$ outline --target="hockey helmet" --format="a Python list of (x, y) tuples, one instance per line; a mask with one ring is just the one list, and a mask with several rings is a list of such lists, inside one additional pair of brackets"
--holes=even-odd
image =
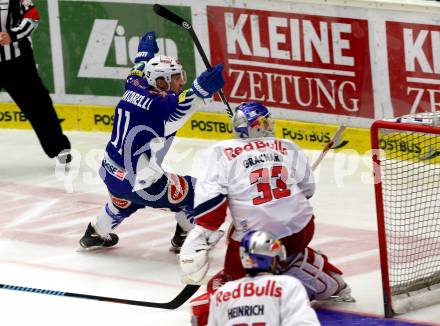
[(252, 101), (248, 102), (244, 102), (235, 109), (235, 112), (232, 118), (232, 125), (237, 138), (251, 138), (268, 137), (273, 136), (273, 125), (271, 120), (269, 119), (270, 113), (265, 106), (258, 102)]
[(247, 273), (251, 275), (254, 275), (261, 272), (274, 272), (277, 265), (278, 261), (286, 261), (286, 251), (280, 240), (275, 237), (274, 235), (269, 232), (261, 231), (248, 231), (243, 237), (240, 244), (240, 256), (242, 264)]
[(185, 71), (182, 66), (178, 60), (168, 56), (157, 56), (148, 61), (145, 67), (145, 77), (149, 85), (155, 88), (158, 88), (156, 82), (157, 78), (163, 78), (168, 85), (168, 89), (170, 88), (170, 84), (172, 80), (172, 75), (180, 74), (184, 82), (187, 80)]

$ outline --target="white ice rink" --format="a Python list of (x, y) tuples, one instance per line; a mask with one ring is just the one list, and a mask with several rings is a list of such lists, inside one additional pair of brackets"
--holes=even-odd
[[(112, 249), (92, 252), (80, 252), (78, 242), (88, 223), (106, 202), (106, 189), (97, 174), (100, 159), (109, 135), (105, 133), (68, 133), (76, 154), (72, 168), (67, 177), (45, 156), (32, 131), (0, 130), (0, 283), (38, 288), (147, 301), (168, 302), (183, 288), (175, 255), (167, 250), (174, 231), (175, 223), (172, 213), (150, 209), (140, 210), (118, 228), (120, 243)], [(343, 270), (352, 288), (356, 303), (328, 303), (327, 308), (376, 315), (383, 314), (373, 187), (369, 171), (370, 159), (355, 155), (329, 154), (316, 173), (318, 180), (317, 192), (313, 198), (317, 228), (312, 246), (328, 255), (331, 261)], [(189, 325), (189, 308), (187, 304), (176, 310), (163, 310), (103, 302), (6, 290), (0, 290), (0, 326), (32, 325), (59, 326), (103, 325), (108, 326)], [(197, 175), (197, 166), (193, 164), (194, 157), (200, 157), (209, 142), (183, 139), (177, 141), (166, 161), (168, 168), (180, 173)], [(440, 305), (399, 316), (406, 321), (424, 322), (430, 325), (440, 325)], [(212, 253), (211, 276), (221, 268), (224, 249), (223, 242)], [(316, 157), (317, 152), (309, 152), (311, 157)]]

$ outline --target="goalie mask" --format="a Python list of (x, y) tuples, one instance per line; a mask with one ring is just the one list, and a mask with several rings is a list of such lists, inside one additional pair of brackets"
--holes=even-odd
[(269, 119), (270, 113), (266, 107), (258, 102), (244, 102), (235, 109), (235, 112), (232, 118), (232, 125), (237, 138), (251, 138), (268, 137), (273, 136), (273, 125), (271, 120)]
[(249, 231), (243, 237), (240, 244), (240, 256), (242, 264), (247, 274), (254, 275), (263, 272), (275, 272), (278, 262), (279, 261), (286, 261), (286, 253), (285, 248), (280, 241), (271, 233), (263, 231)]
[(170, 89), (170, 85), (172, 80), (172, 76), (175, 75), (180, 74), (181, 77), (184, 83), (186, 83), (186, 73), (179, 61), (171, 57), (165, 56), (158, 56), (153, 58), (146, 64), (145, 69), (145, 78), (148, 82), (149, 85), (157, 89), (159, 88), (156, 82), (158, 78), (163, 78), (168, 85), (168, 90)]

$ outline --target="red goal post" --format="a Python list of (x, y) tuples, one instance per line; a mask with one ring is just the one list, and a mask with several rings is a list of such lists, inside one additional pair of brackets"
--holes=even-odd
[(374, 122), (371, 128), (371, 137), (373, 162), (380, 257), (385, 316), (391, 318), (394, 314), (403, 313), (440, 302), (440, 112), (435, 112), (406, 116), (391, 120), (382, 120)]

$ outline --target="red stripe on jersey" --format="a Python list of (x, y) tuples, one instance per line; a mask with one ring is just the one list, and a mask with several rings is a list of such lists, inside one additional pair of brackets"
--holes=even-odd
[(226, 217), (227, 211), (227, 201), (225, 197), (219, 204), (212, 208), (196, 216), (195, 217), (195, 223), (207, 229), (212, 230), (217, 230), (224, 222)]
[(36, 21), (40, 20), (40, 15), (38, 11), (35, 7), (31, 7), (23, 16), (23, 18), (28, 18)]

